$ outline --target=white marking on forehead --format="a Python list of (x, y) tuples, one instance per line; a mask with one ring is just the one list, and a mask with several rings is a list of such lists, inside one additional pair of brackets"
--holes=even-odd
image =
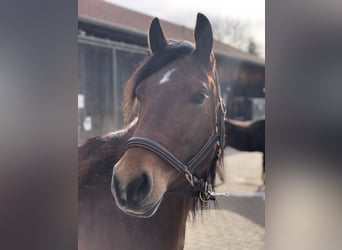
[(162, 78), (159, 83), (162, 84), (163, 84), (169, 81), (170, 79), (171, 74), (177, 69), (174, 68), (166, 72)]

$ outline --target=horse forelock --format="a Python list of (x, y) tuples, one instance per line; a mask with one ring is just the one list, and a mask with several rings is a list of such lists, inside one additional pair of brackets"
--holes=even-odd
[(134, 110), (137, 103), (136, 97), (135, 90), (142, 81), (158, 71), (168, 64), (177, 59), (184, 56), (189, 54), (194, 51), (195, 47), (192, 43), (186, 41), (178, 42), (170, 41), (165, 48), (155, 53), (150, 55), (144, 60), (141, 63), (125, 84), (124, 97), (124, 114), (126, 123), (132, 119), (132, 114)]

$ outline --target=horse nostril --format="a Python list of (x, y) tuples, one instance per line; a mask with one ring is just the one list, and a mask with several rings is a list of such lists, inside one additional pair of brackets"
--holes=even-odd
[(142, 173), (138, 178), (129, 183), (126, 189), (127, 197), (127, 203), (132, 207), (139, 205), (140, 202), (147, 196), (151, 189), (151, 183), (150, 179), (146, 173)]
[(121, 204), (125, 205), (127, 203), (127, 199), (126, 190), (120, 188), (120, 183), (115, 174), (114, 173), (112, 185), (112, 190), (113, 194), (115, 193), (114, 197), (115, 196), (118, 199)]

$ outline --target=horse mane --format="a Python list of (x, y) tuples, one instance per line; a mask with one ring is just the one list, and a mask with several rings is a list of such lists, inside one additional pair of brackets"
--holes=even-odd
[(192, 43), (185, 41), (170, 41), (164, 48), (148, 56), (139, 66), (127, 81), (125, 85), (124, 94), (124, 100), (123, 105), (125, 121), (128, 122), (133, 118), (134, 118), (133, 113), (135, 109), (137, 102), (135, 91), (140, 82), (147, 78), (171, 62), (179, 58), (192, 53), (195, 49), (195, 47)]
[[(125, 84), (123, 100), (123, 111), (126, 124), (131, 121), (136, 115), (135, 110), (137, 106), (138, 102), (135, 91), (138, 86), (142, 81), (170, 63), (181, 57), (192, 54), (195, 50), (195, 46), (191, 43), (187, 41), (169, 41), (167, 45), (162, 49), (154, 53), (149, 55), (146, 59), (142, 61), (138, 67), (130, 77)], [(214, 189), (216, 172), (217, 167), (223, 166), (223, 151), (219, 157), (215, 156), (210, 163), (210, 167), (208, 171), (202, 178), (208, 181)], [(209, 202), (204, 202), (197, 197), (193, 200), (192, 212), (193, 218), (195, 218), (196, 212), (200, 207), (201, 212), (205, 208), (209, 206)], [(215, 60), (213, 55), (211, 55), (209, 65), (212, 71), (215, 67)]]

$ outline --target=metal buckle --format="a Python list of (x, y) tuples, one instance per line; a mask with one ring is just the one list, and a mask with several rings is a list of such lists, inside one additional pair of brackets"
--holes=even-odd
[(226, 110), (223, 98), (220, 98), (220, 107), (223, 114), (226, 114)]
[(217, 157), (220, 158), (222, 154), (222, 147), (221, 149), (222, 145), (220, 145), (221, 143), (222, 142), (218, 143), (217, 142), (218, 148)]
[(190, 171), (187, 171), (185, 174), (185, 176), (187, 180), (190, 184), (193, 188), (194, 186), (193, 176)]

